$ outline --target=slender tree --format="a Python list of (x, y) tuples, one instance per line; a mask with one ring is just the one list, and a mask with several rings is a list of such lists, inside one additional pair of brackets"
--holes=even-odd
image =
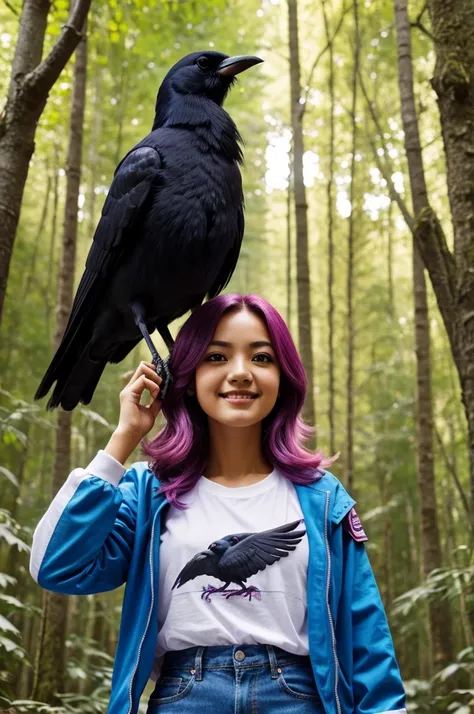
[(59, 169), (58, 165), (59, 161), (57, 153), (57, 147), (54, 148), (54, 174), (53, 197), (53, 211), (51, 221), (51, 226), (50, 241), (48, 259), (48, 269), (46, 281), (45, 298), (45, 322), (48, 336), (53, 334), (52, 321), (54, 306), (54, 296), (56, 292), (55, 285), (55, 255), (56, 245), (57, 223), (59, 192)]
[(472, 138), (474, 134), (474, 11), (472, 0), (430, 0), (428, 4), (432, 25), (436, 63), (432, 85), (437, 95), (446, 160), (448, 189), (454, 235), (454, 259), (447, 246), (446, 240), (431, 210), (427, 210), (420, 221), (418, 235), (423, 259), (428, 268), (440, 309), (444, 306), (443, 317), (452, 345), (454, 359), (460, 376), (463, 402), (467, 418), (471, 467), (471, 512), (474, 512), (474, 220), (474, 155)]
[(308, 252), (308, 231), (306, 190), (303, 178), (303, 160), (304, 150), (301, 96), (298, 26), (298, 11), (297, 0), (288, 0), (289, 37), (291, 117), (293, 155), (292, 170), (294, 186), (294, 195), (296, 238), (296, 270), (299, 348), (306, 373), (308, 384), (308, 390), (303, 412), (303, 417), (308, 424), (316, 426), (313, 380), (313, 344), (312, 339), (310, 274)]
[[(289, 328), (291, 328), (292, 287), (292, 273), (291, 269), (292, 255), (292, 246), (291, 205), (292, 201), (291, 178), (291, 170), (288, 180), (288, 187), (286, 193), (286, 320)], [(292, 157), (292, 153), (290, 148), (289, 162), (291, 167)]]
[[(413, 270), (417, 383), (416, 398), (417, 468), (420, 493), (420, 518), (421, 522), (423, 570), (426, 577), (432, 570), (442, 567), (442, 559), (437, 510), (433, 450), (433, 416), (431, 384), (430, 333), (427, 296), (423, 262), (414, 239), (413, 248)], [(405, 130), (405, 143), (410, 176), (411, 192), (414, 215), (418, 218), (428, 205), (428, 200), (419, 137), (413, 130), (413, 120), (416, 124), (416, 110), (414, 101), (410, 29), (406, 0), (394, 0), (397, 38), (399, 85), (402, 104), (402, 118)], [(452, 660), (452, 631), (450, 607), (447, 601), (430, 602), (429, 611), (433, 659), (436, 668), (444, 666)]]
[(18, 38), (12, 65), (11, 79), (6, 104), (0, 118), (0, 317), (1, 321), (11, 259), (29, 165), (33, 153), (37, 125), (45, 106), (50, 91), (81, 39), (81, 31), (92, 0), (76, 0), (58, 40), (46, 58), (41, 61), (48, 14), (51, 4), (51, 0), (25, 0), (22, 8)]
[(357, 103), (357, 95), (360, 47), (358, 0), (353, 0), (354, 39), (353, 62), (351, 117), (352, 127), (350, 185), (350, 199), (351, 211), (348, 221), (347, 262), (346, 317), (347, 345), (346, 401), (345, 478), (346, 487), (353, 493), (354, 462), (353, 431), (354, 409), (354, 361), (355, 339), (354, 306), (354, 274), (355, 252), (354, 248), (355, 236), (355, 185), (357, 138), (357, 123), (356, 119)]
[[(458, 218), (452, 226), (459, 229), (460, 238), (454, 241), (454, 252), (450, 251), (442, 226), (436, 213), (426, 198), (426, 204), (418, 216), (413, 217), (394, 185), (389, 165), (381, 160), (376, 152), (373, 140), (368, 138), (374, 149), (374, 159), (387, 184), (389, 193), (397, 205), (407, 225), (413, 234), (425, 266), (428, 272), (449, 342), (452, 356), (460, 382), (462, 400), (468, 428), (468, 452), (470, 464), (470, 506), (468, 514), (472, 537), (474, 537), (474, 367), (473, 353), (474, 349), (474, 298), (472, 256), (474, 252), (474, 232), (464, 227), (469, 224), (467, 208), (469, 197), (462, 201), (458, 198), (462, 192), (459, 186), (472, 186), (472, 161), (466, 160), (466, 167), (459, 156), (455, 170), (447, 158), (448, 174), (448, 194), (450, 198), (451, 212), (458, 211)], [(416, 181), (423, 171), (420, 146), (418, 123), (414, 100), (412, 71), (411, 62), (407, 69), (412, 80), (405, 83), (405, 93), (401, 96), (402, 112), (410, 182)], [(472, 82), (463, 85), (470, 102), (472, 118), (460, 121), (454, 133), (452, 127), (447, 130), (452, 155), (456, 136), (462, 137), (462, 150), (467, 158), (472, 150), (469, 140), (471, 127), (474, 123), (473, 94)], [(454, 83), (454, 77), (447, 79), (452, 68), (449, 57), (443, 54), (443, 60), (438, 62), (433, 84), (449, 87)], [(454, 45), (458, 37), (458, 49), (469, 45), (468, 38), (474, 31), (474, 21), (471, 14), (466, 21), (461, 34), (450, 35)], [(358, 73), (360, 85), (379, 135), (384, 134), (373, 102), (369, 98), (362, 74)], [(447, 5), (455, 23), (459, 27), (459, 12), (450, 1)], [(459, 67), (470, 66), (471, 53), (466, 53), (465, 60)], [(453, 102), (461, 102), (460, 97), (452, 87)], [(441, 82), (443, 65), (446, 71), (446, 83)], [(449, 183), (456, 182), (457, 190), (451, 190)], [(466, 108), (463, 103), (461, 116), (467, 115)], [(439, 30), (442, 25), (441, 20), (437, 26)], [(474, 67), (470, 73), (474, 77)], [(471, 191), (466, 191), (467, 198)]]
[(328, 411), (329, 437), (329, 450), (331, 454), (335, 454), (335, 415), (334, 411), (335, 399), (335, 370), (334, 337), (335, 326), (334, 321), (334, 256), (335, 252), (334, 239), (334, 202), (333, 198), (334, 180), (335, 138), (335, 88), (333, 39), (331, 38), (328, 18), (326, 8), (327, 0), (322, 0), (322, 12), (329, 58), (328, 86), (329, 100), (329, 115), (328, 119), (329, 131), (329, 146), (328, 173), (326, 187), (327, 207), (328, 271), (327, 280), (328, 302)]
[(393, 209), (393, 200), (391, 200), (388, 208), (387, 225), (387, 272), (388, 294), (388, 301), (387, 305), (389, 318), (393, 321), (395, 317), (394, 281), (393, 274), (393, 237), (392, 233), (393, 229), (392, 215)]
[(40, 220), (37, 232), (33, 242), (33, 249), (29, 263), (25, 270), (25, 278), (21, 298), (22, 303), (26, 300), (29, 294), (32, 282), (34, 280), (36, 271), (36, 263), (38, 255), (40, 242), (45, 229), (50, 200), (51, 180), (49, 169), (47, 179), (44, 201)]
[[(56, 331), (54, 338), (56, 351), (66, 327), (68, 317), (72, 306), (76, 255), (77, 231), (77, 211), (80, 183), (86, 88), (87, 48), (85, 33), (76, 50), (66, 175), (67, 175), (61, 266), (60, 265)], [(52, 704), (56, 703), (56, 693), (64, 691), (65, 667), (65, 639), (67, 628), (67, 614), (68, 600), (66, 596), (60, 594), (47, 592), (44, 597), (44, 608), (42, 620), (41, 637), (37, 653), (33, 698)], [(71, 450), (71, 419), (72, 413), (60, 410), (58, 414), (52, 483), (53, 497), (64, 482), (64, 474), (70, 470)]]

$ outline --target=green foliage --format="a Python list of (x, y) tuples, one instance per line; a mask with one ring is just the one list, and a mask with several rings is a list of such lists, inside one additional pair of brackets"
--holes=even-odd
[[(472, 632), (469, 628), (473, 583), (472, 557), (466, 541), (467, 519), (451, 474), (456, 473), (464, 490), (469, 493), (465, 422), (450, 351), (433, 294), (429, 294), (430, 305), (435, 425), (440, 438), (434, 452), (444, 566), (423, 581), (420, 576), (419, 497), (415, 453), (415, 368), (410, 236), (396, 207), (387, 198), (387, 185), (374, 161), (374, 145), (409, 207), (409, 187), (398, 102), (396, 52), (392, 0), (359, 2), (362, 77), (379, 116), (381, 131), (375, 128), (359, 89), (356, 121), (358, 132), (353, 205), (349, 205), (352, 123), (350, 108), (355, 25), (348, 11), (334, 40), (336, 141), (333, 192), (335, 256), (335, 365), (336, 449), (342, 453), (333, 470), (342, 477), (345, 457), (347, 346), (347, 245), (350, 212), (354, 218), (354, 306), (355, 352), (354, 488), (362, 521), (369, 535), (368, 549), (385, 600), (412, 711), (466, 714), (472, 686)], [(100, 211), (118, 161), (151, 127), (157, 88), (170, 66), (185, 53), (210, 47), (232, 54), (255, 53), (265, 57), (265, 65), (241, 78), (225, 104), (245, 139), (244, 189), (246, 204), (246, 234), (239, 264), (229, 289), (263, 294), (286, 316), (295, 337), (298, 319), (293, 210), (290, 210), (291, 256), (287, 266), (287, 194), (290, 150), (286, 7), (285, 0), (110, 0), (96, 3), (88, 22), (89, 56), (85, 139), (79, 206), (79, 236), (76, 279), (80, 277)], [(27, 700), (31, 687), (30, 665), (38, 639), (40, 591), (28, 574), (27, 560), (32, 531), (51, 499), (50, 480), (56, 432), (55, 415), (47, 414), (32, 398), (52, 355), (65, 180), (72, 69), (70, 62), (52, 91), (38, 129), (10, 273), (0, 341), (0, 482), (3, 493), (0, 529), (0, 704), (24, 712), (104, 712), (107, 704), (113, 643), (120, 613), (120, 593), (104, 595), (100, 642), (93, 643), (86, 603), (68, 635), (68, 689), (59, 708)], [(322, 55), (309, 83), (312, 67), (325, 43), (320, 3), (299, 3), (302, 88), (304, 95), (305, 178), (307, 186), (318, 444), (325, 453), (329, 444), (328, 391), (327, 187), (329, 163), (328, 52)], [(429, 37), (416, 29), (412, 33), (417, 102), (431, 204), (450, 233), (443, 147), (431, 77), (435, 59)], [(85, 465), (106, 442), (117, 421), (122, 375), (147, 354), (140, 346), (122, 365), (108, 365), (91, 405), (74, 410), (72, 435), (73, 465)], [(449, 600), (455, 619), (456, 660), (441, 672), (429, 673), (429, 641), (426, 635), (427, 603), (440, 598)], [(0, 93), (6, 94), (19, 17), (6, 5), (0, 5)], [(51, 7), (44, 53), (57, 39), (68, 12), (68, 0), (56, 0)], [(349, 3), (325, 3), (332, 33)], [(413, 19), (425, 3), (421, 0), (409, 6)], [(289, 311), (287, 289), (288, 267), (291, 271)]]
[(1, 572), (0, 576), (0, 699), (10, 691), (8, 686), (12, 662), (28, 662), (28, 657), (23, 645), (20, 630), (11, 622), (15, 612), (22, 611), (30, 616), (36, 609), (29, 604), (21, 601), (16, 597), (6, 594), (1, 591), (10, 585), (16, 585), (16, 579)]

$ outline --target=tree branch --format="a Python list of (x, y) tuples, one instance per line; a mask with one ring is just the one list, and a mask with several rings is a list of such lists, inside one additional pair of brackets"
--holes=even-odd
[(392, 173), (386, 161), (382, 162), (381, 158), (377, 152), (377, 148), (373, 139), (370, 137), (369, 139), (373, 152), (374, 157), (377, 167), (387, 184), (389, 195), (392, 201), (396, 203), (404, 219), (406, 224), (413, 236), (415, 233), (415, 221), (401, 195), (396, 189), (391, 177)]
[(421, 22), (421, 21), (417, 20), (416, 22), (411, 22), (410, 25), (412, 28), (416, 28), (418, 29), (424, 34), (433, 42), (434, 42), (434, 37), (429, 31)]
[(311, 68), (308, 78), (305, 84), (306, 88), (303, 95), (304, 101), (302, 112), (304, 114), (307, 99), (315, 71), (319, 62), (327, 51), (328, 51), (338, 34), (343, 22), (345, 15), (348, 14), (351, 9), (350, 7), (343, 7), (340, 18), (332, 36), (327, 43), (321, 50), (316, 57)]
[[(431, 280), (445, 327), (452, 348), (453, 358), (458, 366), (459, 353), (457, 347), (456, 322), (453, 308), (456, 291), (456, 271), (455, 260), (448, 247), (441, 223), (433, 209), (427, 204), (415, 219), (391, 181), (391, 174), (387, 167), (383, 165), (377, 153), (374, 141), (370, 139), (377, 165), (388, 185), (391, 198), (397, 203), (406, 223), (414, 237)], [(361, 72), (359, 72), (359, 82), (373, 122), (379, 134), (383, 136), (384, 132), (373, 104), (368, 94)]]
[(7, 8), (14, 14), (15, 14), (18, 18), (20, 14), (18, 10), (7, 0), (3, 0), (4, 3)]
[(49, 54), (36, 68), (25, 77), (25, 83), (30, 91), (46, 96), (58, 78), (61, 72), (82, 38), (82, 32), (92, 0), (76, 0), (70, 12), (67, 23), (62, 26), (62, 32)]
[(424, 15), (428, 8), (428, 4), (426, 1), (423, 7), (419, 13), (416, 19), (415, 24), (420, 23)]
[[(388, 166), (384, 165), (381, 158), (377, 152), (377, 148), (373, 139), (369, 133), (369, 139), (373, 152), (375, 161), (378, 169), (387, 183), (390, 197), (397, 205), (410, 231), (414, 236), (415, 221), (401, 195), (396, 189), (391, 177), (391, 172)], [(369, 97), (360, 72), (359, 70), (359, 82), (373, 122), (380, 136), (384, 134), (383, 129), (380, 124), (378, 117), (372, 102)]]

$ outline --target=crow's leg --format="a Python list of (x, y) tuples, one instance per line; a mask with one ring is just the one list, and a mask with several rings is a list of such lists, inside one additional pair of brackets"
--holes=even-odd
[(167, 325), (164, 325), (160, 323), (157, 327), (159, 333), (166, 345), (171, 355), (175, 342), (173, 338)]
[(169, 354), (163, 362), (163, 370), (166, 377), (163, 382), (164, 386), (164, 392), (162, 397), (163, 399), (170, 384), (172, 380), (171, 372), (169, 368), (169, 364), (171, 360), (172, 352), (175, 343), (167, 324), (159, 323), (157, 325), (157, 329), (160, 335), (168, 348)]
[(234, 590), (228, 591), (226, 595), (225, 594), (226, 599), (235, 596), (241, 596), (248, 597), (250, 602), (253, 596), (259, 600), (261, 599), (261, 593), (259, 589), (255, 586), (245, 586), (244, 582), (238, 584), (242, 586), (240, 590)]
[(151, 353), (153, 363), (156, 368), (157, 372), (163, 379), (159, 395), (161, 399), (164, 399), (171, 380), (171, 376), (168, 365), (169, 357), (167, 360), (163, 360), (156, 349), (150, 335), (146, 325), (145, 312), (143, 306), (138, 302), (133, 302), (130, 306), (134, 316), (136, 324), (140, 330)]
[(211, 602), (210, 598), (211, 594), (217, 593), (221, 593), (225, 592), (231, 581), (227, 581), (222, 587), (216, 588), (211, 585), (202, 588), (203, 591), (201, 595), (201, 599), (203, 599), (210, 603)]

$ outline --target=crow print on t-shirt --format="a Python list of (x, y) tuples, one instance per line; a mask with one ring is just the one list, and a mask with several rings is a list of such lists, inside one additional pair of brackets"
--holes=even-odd
[[(218, 588), (211, 585), (203, 588), (201, 598), (209, 602), (211, 594), (220, 593), (227, 599), (234, 596), (255, 597), (260, 600), (260, 590), (254, 586), (248, 586), (244, 583), (248, 578), (285, 557), (295, 550), (305, 534), (305, 530), (294, 530), (303, 520), (298, 520), (279, 527), (256, 533), (240, 533), (225, 536), (211, 543), (206, 550), (198, 553), (182, 568), (172, 588), (179, 587), (199, 576), (206, 575), (219, 579), (225, 584)], [(240, 589), (227, 589), (231, 583), (236, 583)]]

